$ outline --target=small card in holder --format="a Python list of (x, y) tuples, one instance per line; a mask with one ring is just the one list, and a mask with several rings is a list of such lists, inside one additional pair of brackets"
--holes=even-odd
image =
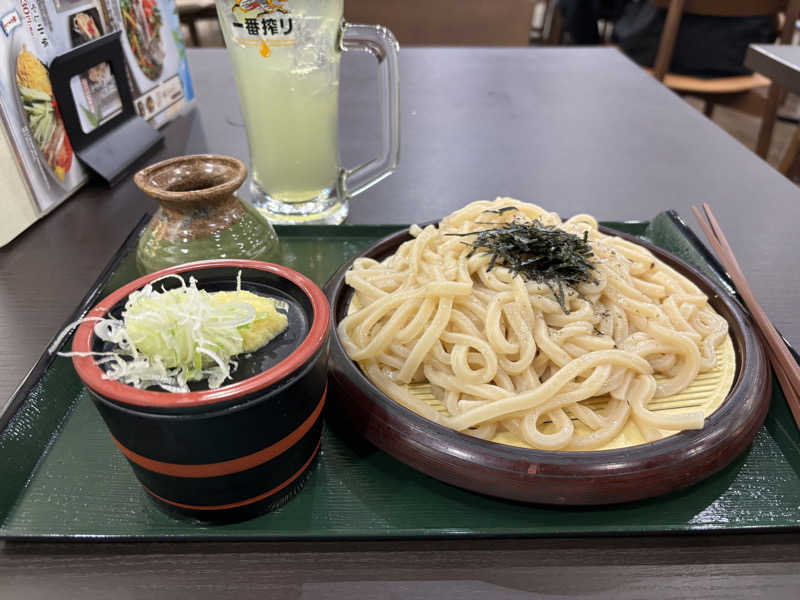
[(162, 139), (162, 135), (136, 113), (130, 88), (126, 74), (119, 32), (114, 32), (84, 44), (53, 59), (50, 66), (50, 79), (66, 130), (76, 155), (89, 167), (111, 184), (118, 182), (138, 159)]

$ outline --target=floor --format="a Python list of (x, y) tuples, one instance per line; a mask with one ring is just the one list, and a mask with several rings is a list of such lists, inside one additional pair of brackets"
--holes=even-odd
[[(722, 106), (718, 106), (714, 108), (713, 121), (735, 138), (752, 150), (755, 146), (760, 124), (760, 118)], [(772, 166), (777, 167), (786, 149), (797, 126), (796, 124), (777, 120), (775, 127), (769, 153), (767, 159)], [(781, 114), (796, 113), (796, 108), (800, 103), (797, 97), (790, 96)], [(687, 101), (698, 110), (703, 110), (703, 102), (695, 99), (688, 98)]]

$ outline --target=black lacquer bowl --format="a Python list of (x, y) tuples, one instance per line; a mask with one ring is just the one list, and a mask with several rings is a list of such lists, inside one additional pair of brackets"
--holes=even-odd
[[(213, 390), (201, 385), (187, 393), (143, 390), (103, 378), (103, 372), (93, 356), (73, 356), (75, 368), (88, 389), (114, 440), (154, 502), (170, 513), (206, 521), (240, 521), (278, 507), (303, 487), (320, 446), (323, 407), (325, 403), (330, 311), (324, 294), (310, 279), (285, 267), (264, 262), (245, 260), (214, 260), (184, 264), (143, 276), (109, 295), (88, 313), (87, 317), (119, 316), (130, 293), (152, 281), (170, 274), (196, 278), (198, 288), (210, 291), (236, 290), (237, 273), (241, 272), (241, 289), (282, 300), (287, 304), (288, 328), (267, 345), (248, 355), (240, 355), (232, 382)], [(74, 336), (73, 352), (103, 351), (105, 343), (94, 335), (94, 323), (85, 321)], [(167, 278), (157, 284), (168, 289), (180, 285), (175, 278)]]
[[(347, 313), (352, 291), (345, 283), (345, 274), (353, 262), (346, 263), (326, 284), (325, 291), (330, 301), (334, 325), (331, 342), (330, 370), (331, 396), (329, 414), (402, 462), (452, 485), (511, 500), (564, 505), (597, 505), (639, 500), (682, 489), (721, 470), (747, 448), (765, 419), (772, 389), (769, 367), (757, 333), (738, 305), (718, 286), (682, 260), (653, 245), (623, 233), (601, 227), (602, 232), (619, 236), (647, 248), (658, 258), (690, 279), (708, 296), (711, 306), (728, 321), (737, 367), (733, 385), (723, 404), (707, 418), (702, 430), (684, 431), (655, 442), (611, 450), (580, 452), (532, 450), (478, 439), (443, 427), (402, 406), (381, 392), (346, 354), (334, 328)], [(411, 237), (405, 230), (372, 244), (357, 257), (383, 260)]]

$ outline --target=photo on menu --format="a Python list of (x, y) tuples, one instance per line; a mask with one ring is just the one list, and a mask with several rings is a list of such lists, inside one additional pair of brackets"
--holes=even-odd
[(97, 7), (92, 7), (70, 15), (69, 19), (71, 42), (72, 47), (76, 47), (99, 37), (104, 33)]
[(81, 128), (84, 133), (89, 133), (118, 114), (122, 112), (122, 102), (110, 64), (106, 62), (102, 62), (83, 73), (70, 78), (70, 88), (77, 107)]
[[(76, 105), (81, 127), (84, 133), (89, 133), (122, 111), (122, 103), (110, 65), (105, 61), (82, 73), (74, 76), (70, 80), (70, 86)], [(69, 15), (69, 26), (71, 46), (76, 47), (99, 38), (105, 33), (98, 9), (93, 6)]]
[(16, 57), (16, 82), (21, 103), (27, 123), (27, 128), (51, 174), (59, 182), (64, 182), (73, 164), (73, 153), (51, 85), (48, 70), (39, 58), (23, 43)]
[(180, 20), (173, 0), (102, 0), (105, 9), (101, 10), (101, 17), (107, 17), (110, 29), (122, 32), (121, 42), (136, 113), (157, 128), (174, 118), (194, 98), (194, 94), (182, 37)]
[(161, 12), (155, 0), (120, 0), (119, 4), (123, 20), (123, 24), (130, 49), (142, 73), (150, 80), (155, 81), (161, 76), (165, 59), (165, 49), (162, 34), (162, 17)]

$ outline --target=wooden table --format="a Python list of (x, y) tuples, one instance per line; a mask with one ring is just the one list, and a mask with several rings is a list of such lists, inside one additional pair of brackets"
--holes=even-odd
[[(792, 45), (766, 44), (751, 44), (747, 50), (745, 58), (745, 66), (767, 77), (780, 88), (771, 87), (767, 102), (768, 106), (772, 106), (771, 102), (775, 102), (776, 107), (784, 102), (786, 92), (800, 93), (800, 47)], [(800, 152), (800, 128), (796, 128), (793, 136), (788, 145), (778, 166), (778, 171), (788, 177), (794, 177), (796, 168), (797, 157)], [(762, 156), (766, 156), (768, 143), (774, 123), (769, 125), (766, 120), (759, 135), (758, 146), (757, 150)]]
[[(613, 49), (421, 49), (401, 51), (402, 157), (397, 173), (352, 202), (351, 223), (405, 223), (435, 219), (470, 201), (504, 194), (539, 203), (566, 215), (587, 210), (601, 219), (646, 219), (669, 207), (688, 217), (690, 203), (710, 202), (768, 314), (791, 341), (800, 342), (797, 314), (800, 196), (797, 188), (744, 147)], [(800, 540), (796, 534), (758, 534), (749, 535), (417, 542), (134, 544), (5, 544), (0, 552), (0, 598), (106, 597), (303, 597), (506, 598), (570, 596), (621, 598), (736, 597), (747, 596), (795, 598), (800, 581)], [(85, 190), (0, 252), (0, 399), (8, 397), (106, 262), (150, 203), (128, 180), (111, 190), (96, 185)], [(185, 153), (211, 151), (247, 158), (243, 125), (226, 56), (222, 50), (189, 50), (199, 109), (165, 128), (166, 144), (150, 161)], [(342, 73), (341, 143), (344, 165), (355, 164), (376, 153), (377, 116), (374, 60), (367, 56), (347, 56)]]
[(795, 93), (800, 93), (800, 46), (771, 44), (752, 44), (748, 47), (745, 59), (745, 66), (752, 70), (768, 77), (772, 82), (780, 85), (788, 91)]

